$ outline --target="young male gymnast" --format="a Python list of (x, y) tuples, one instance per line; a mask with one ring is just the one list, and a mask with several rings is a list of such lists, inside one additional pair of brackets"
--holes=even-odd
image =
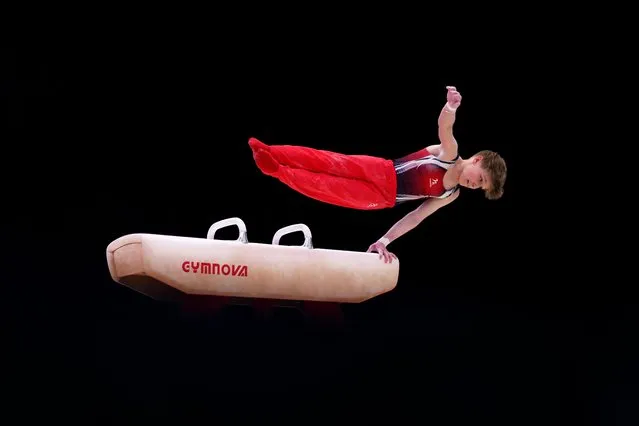
[(467, 159), (462, 159), (458, 153), (458, 145), (453, 133), (456, 112), (461, 103), (461, 96), (454, 86), (447, 86), (447, 101), (440, 113), (438, 120), (439, 144), (429, 146), (416, 152), (395, 160), (391, 160), (367, 155), (348, 155), (301, 146), (283, 145), (267, 145), (253, 137), (248, 140), (257, 166), (264, 174), (274, 177), (298, 192), (319, 201), (348, 208), (366, 210), (390, 208), (407, 201), (425, 199), (420, 205), (397, 222), (379, 239), (368, 248), (367, 252), (378, 252), (385, 262), (392, 262), (394, 255), (387, 250), (387, 246), (393, 241), (413, 229), (427, 217), (458, 198), (460, 186), (471, 189), (482, 189), (489, 200), (499, 199), (503, 194), (507, 171), (506, 162), (497, 152), (483, 149)]

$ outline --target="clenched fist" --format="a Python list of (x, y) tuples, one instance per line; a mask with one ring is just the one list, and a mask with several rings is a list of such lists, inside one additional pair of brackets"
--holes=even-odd
[(447, 95), (447, 101), (450, 107), (454, 109), (455, 109), (460, 105), (462, 98), (461, 94), (458, 92), (454, 86), (447, 86), (446, 89), (448, 90)]

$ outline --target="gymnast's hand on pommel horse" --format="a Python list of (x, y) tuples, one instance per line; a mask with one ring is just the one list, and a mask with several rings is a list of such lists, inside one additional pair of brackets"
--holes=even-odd
[(462, 97), (454, 86), (448, 86), (446, 103), (441, 110), (438, 119), (438, 144), (428, 146), (418, 151), (395, 160), (366, 155), (349, 155), (297, 145), (268, 145), (255, 138), (250, 138), (249, 143), (255, 162), (262, 173), (276, 178), (294, 190), (318, 201), (353, 209), (372, 210), (391, 208), (408, 201), (423, 200), (420, 205), (392, 226), (386, 234), (368, 248), (367, 252), (378, 252), (385, 262), (390, 262), (397, 257), (387, 250), (387, 245), (414, 228), (427, 217), (458, 198), (460, 187), (483, 190), (486, 198), (490, 200), (500, 199), (503, 194), (507, 171), (505, 160), (496, 152), (488, 150), (479, 151), (467, 159), (462, 159), (458, 153), (458, 145), (453, 133), (453, 126)]

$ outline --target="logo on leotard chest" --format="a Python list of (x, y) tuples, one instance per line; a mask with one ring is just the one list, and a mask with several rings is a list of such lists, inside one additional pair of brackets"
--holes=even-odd
[(431, 187), (437, 184), (438, 182), (438, 178), (429, 178), (429, 186)]

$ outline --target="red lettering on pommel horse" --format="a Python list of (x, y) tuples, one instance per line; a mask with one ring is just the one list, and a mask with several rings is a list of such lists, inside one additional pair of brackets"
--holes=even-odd
[(187, 273), (198, 273), (202, 274), (227, 275), (246, 277), (248, 273), (246, 265), (234, 265), (204, 262), (195, 262), (186, 260), (182, 264), (182, 270)]

